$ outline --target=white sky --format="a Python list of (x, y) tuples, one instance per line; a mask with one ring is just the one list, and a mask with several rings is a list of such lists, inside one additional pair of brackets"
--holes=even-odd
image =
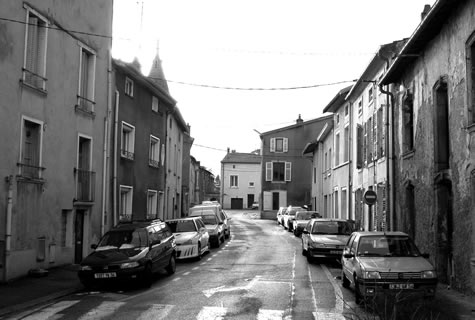
[(352, 84), (349, 82), (307, 89), (289, 90), (236, 90), (209, 88), (175, 83), (181, 82), (199, 85), (240, 88), (285, 88), (326, 84), (348, 81), (358, 78), (381, 45), (411, 36), (419, 23), (424, 4), (434, 4), (433, 0), (182, 0), (114, 0), (113, 57), (130, 62), (137, 56), (142, 64), (142, 72), (148, 75), (159, 41), (159, 53), (170, 91), (185, 120), (191, 127), (191, 136), (195, 139), (191, 154), (216, 175), (220, 175), (221, 162), (228, 147), (239, 152), (250, 152), (260, 147), (259, 135), (253, 130), (264, 132), (293, 124), (300, 114), (304, 122), (322, 116), (322, 110), (340, 89)]

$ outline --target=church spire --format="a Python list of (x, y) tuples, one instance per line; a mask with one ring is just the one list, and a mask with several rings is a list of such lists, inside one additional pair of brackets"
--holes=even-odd
[(155, 58), (154, 58), (150, 72), (148, 76), (156, 85), (163, 89), (169, 94), (169, 90), (162, 66), (161, 60), (159, 56), (159, 42), (157, 39), (157, 45)]

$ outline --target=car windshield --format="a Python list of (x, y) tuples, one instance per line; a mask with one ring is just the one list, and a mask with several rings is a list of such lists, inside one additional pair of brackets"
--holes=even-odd
[(288, 211), (288, 215), (292, 215), (293, 216), (295, 215), (297, 211), (304, 210), (303, 208), (299, 207), (293, 207), (289, 210)]
[(310, 219), (318, 217), (318, 213), (317, 212), (305, 211), (298, 211), (296, 214), (296, 220), (310, 220)]
[(316, 221), (313, 226), (311, 234), (319, 234), (340, 235), (350, 235), (353, 231), (352, 224), (346, 221)]
[(176, 220), (174, 221), (169, 221), (168, 224), (172, 232), (172, 233), (187, 232), (194, 232), (196, 231), (196, 227), (193, 221), (194, 220)]
[(133, 230), (116, 230), (107, 232), (103, 237), (99, 243), (96, 249), (98, 251), (102, 250), (115, 249), (127, 249), (144, 247), (148, 245), (147, 241), (146, 232), (144, 229), (135, 229)]
[(216, 216), (212, 215), (203, 215), (201, 216), (204, 223), (205, 224), (210, 225), (214, 225), (218, 224), (218, 222)]
[(415, 257), (420, 256), (420, 253), (416, 246), (410, 238), (406, 236), (392, 236), (384, 235), (382, 236), (366, 236), (360, 238), (359, 245), (357, 250), (358, 256), (376, 256), (399, 257)]

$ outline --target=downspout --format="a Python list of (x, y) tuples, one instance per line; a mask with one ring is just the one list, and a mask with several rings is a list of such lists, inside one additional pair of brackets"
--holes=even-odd
[(114, 144), (113, 161), (113, 221), (114, 227), (117, 223), (117, 205), (118, 201), (117, 194), (118, 186), (117, 181), (118, 159), (118, 122), (119, 100), (119, 93), (116, 89), (115, 93), (114, 128), (114, 141), (113, 146)]
[[(394, 181), (394, 165), (393, 161), (394, 149), (394, 124), (390, 126), (390, 121), (393, 121), (394, 115), (394, 96), (389, 90), (385, 90), (382, 84), (379, 84), (380, 91), (386, 95), (386, 124), (385, 122), (386, 130), (385, 148), (386, 150), (386, 197), (387, 207), (390, 211), (390, 214), (386, 216), (386, 222), (387, 226), (386, 229), (390, 230), (394, 230), (394, 201), (390, 201), (395, 199), (395, 188), (390, 187)], [(383, 54), (378, 53), (379, 56), (386, 61), (387, 69), (389, 69), (390, 63), (389, 59), (382, 55)]]
[(101, 237), (105, 231), (105, 223), (107, 215), (107, 205), (109, 197), (107, 180), (108, 174), (108, 166), (110, 154), (109, 149), (110, 151), (110, 128), (109, 130), (110, 123), (110, 119), (112, 107), (112, 70), (111, 55), (109, 52), (108, 59), (108, 76), (107, 80), (108, 84), (107, 105), (107, 113), (106, 117), (104, 121), (104, 137), (103, 160), (103, 177), (102, 200), (102, 207), (101, 230)]
[(6, 181), (8, 185), (7, 202), (6, 228), (5, 229), (5, 251), (7, 257), (11, 248), (11, 241), (12, 219), (13, 197), (13, 176), (11, 175), (5, 178)]
[(351, 219), (353, 215), (352, 214), (352, 196), (353, 192), (352, 187), (352, 174), (353, 172), (352, 167), (353, 163), (352, 158), (352, 146), (353, 120), (352, 111), (353, 103), (349, 101), (348, 100), (349, 108), (349, 128), (348, 133), (349, 135), (348, 140), (349, 138), (348, 145), (348, 192), (347, 190), (348, 203), (347, 207), (348, 213), (348, 219)]

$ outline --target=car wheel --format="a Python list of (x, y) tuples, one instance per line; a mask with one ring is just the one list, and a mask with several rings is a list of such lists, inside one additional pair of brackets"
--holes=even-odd
[(342, 272), (342, 285), (344, 288), (348, 288), (350, 287), (350, 283), (349, 279), (348, 279), (343, 271)]
[(302, 254), (303, 256), (307, 256), (307, 251), (308, 250), (304, 249), (303, 240), (302, 238)]
[(169, 276), (175, 273), (176, 267), (176, 262), (175, 257), (173, 254), (170, 258), (170, 260), (168, 266), (167, 265), (166, 270)]
[(201, 245), (201, 243), (198, 243), (198, 255), (196, 259), (199, 260), (203, 259), (202, 258)]
[(306, 255), (308, 263), (312, 264), (314, 262), (314, 258), (309, 254), (308, 255), (308, 251)]
[(293, 230), (294, 236), (298, 237), (299, 235), (299, 234), (295, 229)]
[(152, 267), (150, 263), (146, 263), (148, 264), (146, 265), (142, 275), (142, 283), (143, 287), (148, 288), (150, 288), (152, 284)]

